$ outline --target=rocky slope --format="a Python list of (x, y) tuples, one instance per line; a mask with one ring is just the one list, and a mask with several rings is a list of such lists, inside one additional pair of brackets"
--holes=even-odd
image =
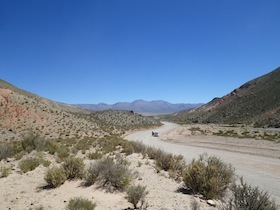
[[(115, 133), (124, 132), (117, 127), (121, 122), (124, 114), (128, 123), (133, 122), (131, 127), (128, 124), (125, 129), (139, 127), (146, 125), (152, 125), (159, 124), (159, 122), (152, 119), (146, 119), (145, 117), (131, 113), (128, 116), (126, 112), (120, 113), (118, 112), (110, 113), (111, 118), (103, 120), (102, 115), (107, 116), (109, 115), (106, 113), (98, 113), (94, 115), (90, 112), (65, 104), (54, 102), (18, 88), (0, 79), (0, 131), (1, 137), (0, 141), (18, 139), (22, 137), (22, 135), (31, 131), (45, 137), (50, 139), (67, 138), (97, 137)], [(108, 124), (112, 124), (109, 129)], [(109, 119), (115, 119), (112, 121)]]
[(172, 116), (174, 121), (183, 123), (188, 122), (213, 123), (246, 123), (251, 124), (252, 122), (255, 126), (280, 127), (280, 121), (280, 68), (278, 68), (273, 71), (265, 75), (250, 81), (221, 98), (216, 98), (203, 106), (193, 110), (180, 112), (176, 116)]

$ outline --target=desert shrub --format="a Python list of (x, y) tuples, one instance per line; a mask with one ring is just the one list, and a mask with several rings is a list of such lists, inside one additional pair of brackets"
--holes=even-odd
[(16, 160), (20, 160), (23, 156), (27, 154), (25, 151), (21, 151), (21, 152), (15, 154), (14, 156)]
[(171, 166), (170, 170), (178, 176), (182, 176), (183, 174), (183, 172), (186, 167), (186, 163), (184, 157), (181, 155), (174, 155), (172, 157), (171, 164), (170, 164)]
[(67, 179), (65, 170), (61, 167), (55, 167), (48, 169), (48, 170), (45, 177), (44, 178), (45, 180), (49, 185), (50, 186), (54, 188), (58, 187), (64, 183)]
[(84, 174), (84, 171), (85, 165), (82, 159), (80, 158), (76, 158), (72, 156), (71, 156), (67, 158), (66, 157), (63, 167), (66, 173), (67, 177), (67, 179), (83, 178)]
[(5, 159), (12, 156), (13, 154), (13, 148), (10, 144), (6, 144), (2, 143), (0, 145), (0, 160)]
[(48, 167), (51, 163), (51, 162), (52, 161), (43, 159), (42, 161), (41, 159), (41, 162), (44, 167)]
[(94, 160), (102, 158), (102, 154), (98, 152), (91, 152), (93, 153), (89, 153), (88, 152), (87, 157), (92, 160), (94, 159)]
[(96, 181), (99, 187), (101, 187), (111, 192), (116, 191), (114, 190), (124, 191), (126, 187), (130, 184), (132, 178), (132, 174), (128, 167), (119, 163), (115, 163), (112, 159), (108, 158), (104, 158), (104, 159), (99, 160), (94, 163), (91, 164), (87, 174), (87, 179), (86, 181), (88, 184), (93, 183)]
[(157, 156), (156, 157), (156, 166), (157, 166), (161, 169), (167, 171), (171, 168), (172, 161), (173, 155), (171, 153), (163, 152), (165, 151), (156, 150), (159, 152)]
[(129, 155), (133, 153), (134, 151), (134, 147), (132, 143), (128, 141), (125, 141), (121, 144), (122, 148), (122, 152), (123, 152), (127, 155)]
[(14, 154), (17, 155), (19, 153), (23, 153), (24, 151), (22, 145), (22, 141), (13, 141), (12, 144)]
[(270, 197), (266, 191), (262, 191), (257, 188), (258, 187), (253, 187), (249, 185), (243, 181), (243, 177), (240, 180), (240, 185), (233, 185), (232, 191), (233, 193), (234, 198), (232, 202), (235, 209), (242, 210), (277, 210), (280, 208), (275, 203)]
[(43, 150), (44, 147), (46, 142), (43, 138), (36, 134), (32, 132), (30, 132), (24, 136), (23, 137), (22, 143), (22, 147), (25, 151), (30, 152), (33, 150)]
[(29, 171), (33, 170), (40, 165), (40, 159), (36, 158), (27, 158), (29, 159), (22, 160), (19, 164), (20, 169), (25, 173)]
[(0, 178), (6, 177), (10, 174), (11, 170), (11, 168), (9, 167), (1, 167), (0, 170)]
[(98, 177), (100, 172), (104, 170), (106, 170), (101, 166), (103, 165), (99, 164), (95, 163), (97, 164), (91, 164), (89, 168), (87, 169), (86, 176), (86, 180), (85, 184), (88, 186), (92, 185), (96, 182), (97, 178)]
[(221, 198), (224, 194), (227, 188), (233, 183), (234, 179), (234, 170), (231, 165), (223, 162), (218, 158), (214, 156), (209, 156), (206, 154), (200, 155), (198, 160), (194, 159), (191, 164), (187, 166), (185, 170), (183, 176), (183, 180), (186, 186), (192, 189), (193, 193), (200, 193), (207, 198), (212, 199)]
[(141, 142), (131, 142), (133, 146), (134, 152), (139, 153), (143, 153), (141, 154), (145, 155), (147, 147), (146, 145)]
[(140, 201), (140, 209), (141, 209), (145, 201), (145, 198), (148, 193), (146, 190), (146, 187), (139, 185), (133, 185), (128, 188), (126, 192), (127, 193), (127, 197), (128, 202), (132, 203), (135, 209), (137, 208), (137, 205)]
[(60, 145), (57, 150), (56, 152), (58, 157), (61, 158), (65, 158), (69, 156), (69, 151), (68, 147), (64, 145)]
[(67, 209), (70, 210), (94, 210), (94, 209), (96, 206), (96, 204), (92, 203), (90, 200), (82, 198), (76, 197), (78, 198), (74, 198), (70, 199), (68, 206), (67, 204)]
[(46, 152), (47, 151), (51, 154), (55, 154), (58, 150), (60, 145), (56, 142), (52, 140), (48, 140), (46, 143), (46, 144), (44, 148)]
[(89, 150), (91, 146), (95, 140), (96, 139), (89, 138), (86, 138), (79, 140), (77, 144), (76, 143), (76, 148), (78, 151), (81, 150)]
[(146, 148), (145, 154), (149, 156), (148, 157), (151, 159), (155, 159), (154, 160), (158, 159), (158, 157), (160, 157), (162, 153), (163, 153), (165, 152), (161, 149), (149, 146)]

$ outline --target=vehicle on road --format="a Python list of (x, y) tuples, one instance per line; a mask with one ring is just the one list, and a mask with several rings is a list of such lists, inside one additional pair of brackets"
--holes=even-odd
[(152, 131), (152, 136), (155, 137), (159, 137), (159, 133), (157, 132)]

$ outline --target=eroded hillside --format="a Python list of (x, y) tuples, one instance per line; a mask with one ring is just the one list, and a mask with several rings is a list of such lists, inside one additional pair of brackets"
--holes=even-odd
[(190, 122), (199, 123), (227, 123), (234, 124), (239, 123), (254, 124), (255, 126), (278, 127), (280, 126), (280, 68), (277, 69), (263, 76), (250, 81), (221, 98), (215, 98), (210, 102), (203, 106), (193, 110), (180, 112), (176, 115), (172, 116), (172, 120), (182, 123)]
[(140, 115), (123, 111), (113, 111), (93, 113), (64, 104), (54, 102), (20, 89), (2, 80), (0, 82), (0, 123), (1, 141), (8, 140), (19, 139), (25, 134), (31, 131), (49, 139), (79, 138), (88, 137), (101, 137), (105, 135), (118, 134), (125, 132), (125, 129), (134, 129), (143, 126), (159, 125), (159, 122), (152, 119), (146, 118)]

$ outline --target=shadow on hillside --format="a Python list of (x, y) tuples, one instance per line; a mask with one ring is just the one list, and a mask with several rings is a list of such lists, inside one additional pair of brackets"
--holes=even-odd
[(85, 181), (84, 181), (80, 183), (78, 187), (85, 188), (91, 187), (93, 184), (90, 184)]
[(54, 189), (51, 185), (47, 184), (37, 187), (38, 190), (47, 190)]
[(193, 191), (190, 189), (181, 187), (179, 188), (174, 192), (185, 194), (188, 195), (193, 195)]

